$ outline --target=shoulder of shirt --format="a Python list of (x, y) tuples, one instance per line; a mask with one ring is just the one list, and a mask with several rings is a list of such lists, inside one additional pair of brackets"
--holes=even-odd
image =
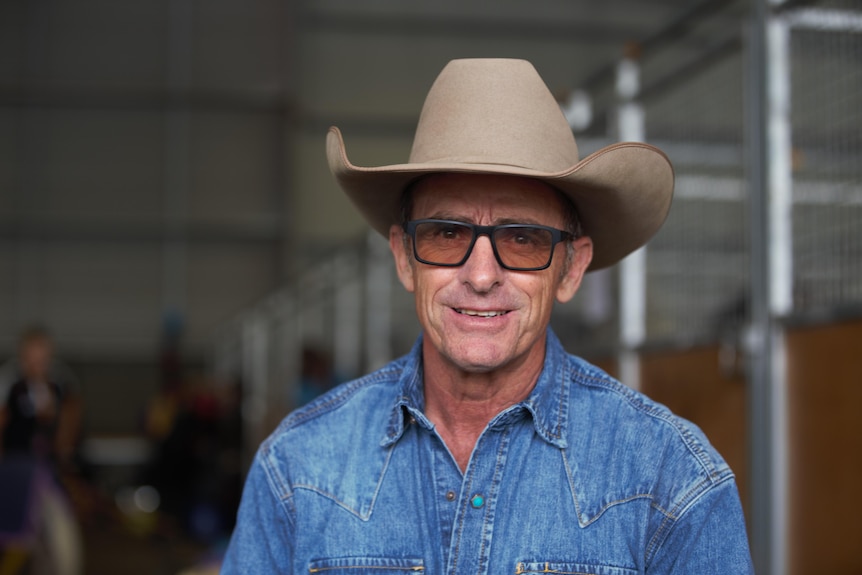
[[(733, 472), (702, 431), (693, 423), (676, 415), (665, 406), (618, 381), (599, 368), (578, 357), (569, 355), (567, 367), (570, 380), (569, 431), (570, 442), (586, 431), (583, 427), (599, 417), (613, 418), (614, 424), (605, 431), (604, 441), (592, 442), (588, 448), (607, 451), (583, 465), (589, 467), (592, 461), (610, 461), (613, 466), (638, 466), (634, 473), (639, 474), (640, 491), (648, 492), (656, 507), (671, 518), (679, 516), (702, 495), (717, 486), (733, 479)], [(637, 457), (618, 457), (629, 450)], [(587, 473), (602, 473), (599, 469), (583, 469)]]
[(342, 384), (288, 415), (274, 432), (260, 445), (255, 461), (264, 473), (272, 491), (281, 501), (291, 498), (297, 489), (310, 490), (327, 497), (357, 516), (367, 517), (373, 504), (373, 495), (392, 449), (381, 447), (400, 392), (398, 383), (408, 360), (405, 356), (364, 377)]
[(384, 393), (388, 390), (394, 393), (397, 384), (407, 360), (406, 356), (395, 360), (368, 375), (341, 384), (323, 394), (289, 414), (281, 423), (275, 434), (287, 432), (310, 421), (327, 415), (346, 407), (353, 400), (362, 394), (380, 392)]
[(371, 394), (379, 401), (379, 395), (390, 396), (394, 399), (386, 405), (387, 410), (393, 406), (398, 381), (402, 373), (406, 357), (402, 357), (365, 376), (343, 383), (326, 392), (303, 406), (298, 408), (285, 417), (269, 439), (270, 440), (284, 434), (290, 434), (292, 430), (298, 429), (318, 419), (330, 417), (334, 415), (345, 415), (341, 412), (352, 408), (352, 402), (359, 400), (366, 395)]
[[(378, 444), (382, 439), (399, 391), (398, 383), (407, 360), (406, 355), (365, 376), (339, 385), (290, 413), (260, 446), (260, 454), (272, 454), (290, 445), (292, 450), (302, 445), (311, 449), (331, 436), (338, 436), (343, 439), (347, 434), (354, 438), (359, 435)], [(340, 445), (348, 445), (349, 441), (340, 441)]]

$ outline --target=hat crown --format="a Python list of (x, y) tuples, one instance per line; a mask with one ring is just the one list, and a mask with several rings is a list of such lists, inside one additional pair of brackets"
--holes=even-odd
[(568, 170), (578, 162), (578, 149), (573, 135), (558, 104), (532, 64), (523, 60), (497, 59), (463, 59), (452, 61), (443, 69), (430, 89), (420, 116), (410, 158), (411, 164), (484, 164), (505, 165), (550, 173)]

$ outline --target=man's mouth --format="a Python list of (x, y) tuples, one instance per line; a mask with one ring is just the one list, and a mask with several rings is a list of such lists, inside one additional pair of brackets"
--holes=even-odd
[(454, 308), (457, 313), (464, 315), (480, 317), (485, 317), (487, 318), (501, 316), (510, 312), (507, 310), (489, 310), (491, 311), (474, 310), (459, 308)]

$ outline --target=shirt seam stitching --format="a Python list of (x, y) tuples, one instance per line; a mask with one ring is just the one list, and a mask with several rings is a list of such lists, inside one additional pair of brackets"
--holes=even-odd
[(573, 379), (580, 377), (582, 385), (602, 388), (623, 398), (629, 405), (648, 416), (669, 426), (680, 438), (683, 444), (696, 460), (703, 471), (712, 481), (719, 482), (732, 475), (732, 471), (728, 468), (718, 468), (714, 463), (713, 459), (697, 438), (693, 437), (690, 431), (679, 423), (674, 415), (647, 404), (631, 390), (606, 378), (597, 377), (573, 368)]
[(714, 483), (710, 478), (705, 478), (695, 486), (690, 489), (669, 514), (666, 514), (664, 519), (650, 539), (645, 552), (645, 560), (648, 565), (663, 544), (672, 529), (687, 512), (691, 509), (706, 495), (734, 479), (734, 475), (732, 474)]

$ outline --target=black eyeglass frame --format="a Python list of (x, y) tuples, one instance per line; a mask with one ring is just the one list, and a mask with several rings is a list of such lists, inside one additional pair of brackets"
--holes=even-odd
[[(530, 224), (514, 223), (485, 226), (459, 221), (440, 219), (420, 219), (406, 222), (403, 226), (404, 231), (410, 236), (415, 259), (423, 264), (445, 267), (458, 267), (463, 265), (469, 258), (479, 237), (484, 235), (488, 237), (497, 262), (502, 268), (513, 271), (540, 271), (546, 269), (551, 265), (557, 243), (577, 238), (574, 234), (564, 230), (537, 224)], [(497, 230), (508, 228), (522, 228), (543, 230), (551, 233), (551, 248), (549, 252), (548, 260), (544, 265), (536, 267), (518, 267), (510, 266), (504, 263), (498, 251), (494, 235)], [(463, 258), (459, 262), (450, 264), (428, 261), (419, 256), (416, 244), (416, 226), (427, 223), (455, 225), (471, 229), (472, 233), (472, 238)]]

